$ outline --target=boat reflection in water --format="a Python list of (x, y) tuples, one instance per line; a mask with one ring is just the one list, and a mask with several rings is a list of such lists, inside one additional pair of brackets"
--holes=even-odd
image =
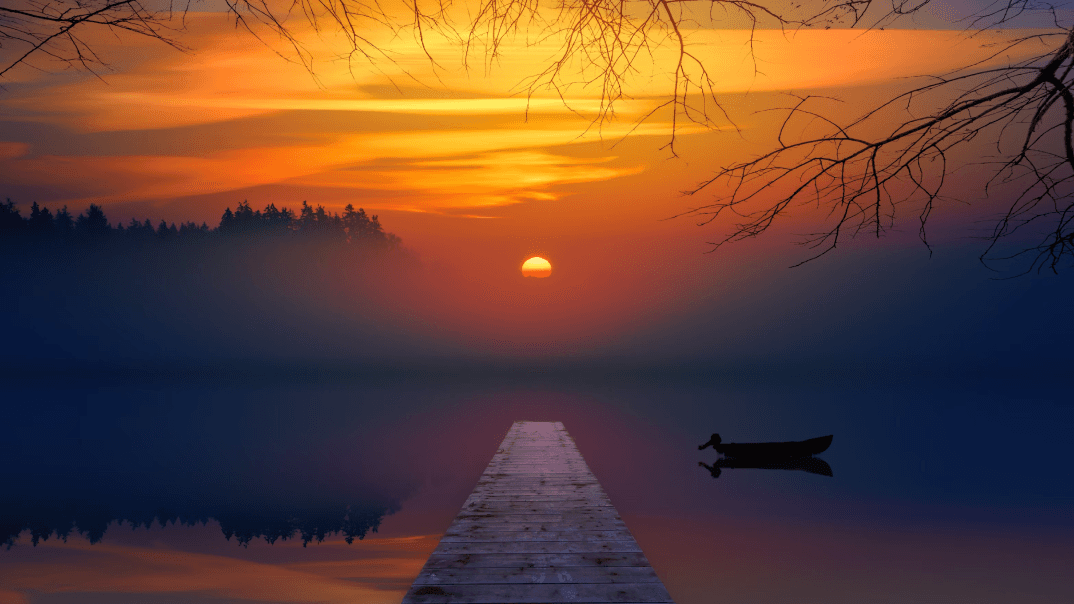
[(717, 460), (711, 465), (699, 462), (700, 466), (705, 467), (715, 479), (720, 476), (722, 468), (747, 468), (793, 470), (802, 470), (807, 472), (831, 477), (833, 474), (830, 465), (821, 459), (812, 456), (808, 457), (783, 460), (757, 460), (733, 458), (722, 458)]
[(699, 451), (711, 446), (717, 451), (725, 456), (709, 465), (699, 461), (699, 465), (707, 469), (714, 478), (719, 477), (723, 468), (740, 468), (798, 470), (831, 477), (833, 473), (828, 463), (813, 456), (827, 450), (833, 439), (832, 435), (800, 441), (753, 443), (724, 443), (718, 434), (713, 434), (709, 441), (699, 446)]

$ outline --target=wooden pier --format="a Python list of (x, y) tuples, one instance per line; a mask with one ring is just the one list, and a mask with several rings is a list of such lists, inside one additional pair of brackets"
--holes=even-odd
[(403, 599), (403, 604), (612, 603), (671, 603), (669, 595), (560, 422), (515, 422), (466, 502)]

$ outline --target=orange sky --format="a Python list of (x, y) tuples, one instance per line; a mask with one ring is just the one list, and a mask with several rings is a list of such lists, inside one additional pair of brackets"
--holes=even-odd
[[(234, 205), (250, 188), (282, 188), (287, 194), (251, 196), (255, 207), (280, 198), (297, 206), (301, 198), (335, 207), (352, 200), (382, 212), (420, 212), (503, 217), (504, 206), (544, 204), (577, 193), (586, 182), (633, 189), (641, 182), (654, 202), (644, 213), (654, 219), (665, 215), (663, 203), (691, 180), (660, 188), (642, 173), (667, 171), (669, 154), (660, 150), (672, 131), (664, 112), (638, 126), (635, 121), (662, 99), (668, 84), (665, 77), (638, 78), (630, 92), (636, 99), (617, 104), (618, 120), (586, 130), (599, 102), (595, 90), (569, 90), (566, 106), (557, 98), (527, 98), (517, 94), (520, 78), (536, 69), (545, 53), (514, 45), (492, 68), (463, 69), (455, 47), (439, 41), (431, 49), (444, 68), (434, 69), (406, 37), (386, 42), (401, 55), (395, 64), (379, 63), (375, 70), (324, 59), (342, 51), (342, 41), (300, 33), (318, 58), (314, 76), (297, 63), (288, 63), (269, 48), (239, 34), (219, 14), (190, 14), (189, 30), (181, 38), (194, 49), (189, 54), (137, 39), (102, 39), (96, 46), (115, 63), (102, 81), (84, 74), (65, 77), (16, 70), (11, 87), (0, 99), (9, 120), (60, 127), (84, 139), (78, 149), (0, 130), (0, 173), (8, 185), (61, 189), (63, 193), (35, 195), (51, 203), (83, 207), (89, 202), (145, 204), (144, 215), (172, 220), (217, 219), (223, 205)], [(694, 31), (690, 39), (718, 71), (717, 90), (731, 97), (732, 116), (748, 144), (764, 144), (773, 120), (751, 110), (772, 104), (771, 92), (865, 87), (915, 75), (946, 72), (982, 56), (983, 46), (1014, 34), (990, 34), (971, 39), (946, 31), (835, 31), (759, 32), (755, 43), (758, 74), (747, 48), (745, 31)], [(669, 163), (695, 165), (700, 175), (715, 168), (725, 156), (712, 157), (711, 145), (724, 152), (743, 143), (722, 117), (722, 134), (687, 125), (679, 138), (701, 137), (706, 152), (683, 149), (682, 158)], [(422, 245), (404, 217), (393, 217), (390, 224), (414, 245)], [(614, 146), (629, 131), (636, 144)], [(668, 210), (689, 206), (677, 199)], [(751, 92), (744, 101), (731, 96)]]
[[(419, 285), (422, 299), (436, 299), (399, 319), (451, 337), (483, 341), (496, 353), (553, 347), (569, 355), (616, 336), (627, 325), (641, 325), (710, 296), (714, 286), (764, 260), (748, 245), (719, 257), (703, 255), (713, 231), (698, 229), (690, 218), (662, 221), (704, 201), (679, 194), (724, 164), (771, 145), (775, 114), (756, 111), (788, 102), (784, 93), (840, 93), (849, 112), (884, 98), (900, 78), (947, 71), (993, 52), (985, 46), (1016, 33), (986, 34), (970, 39), (953, 32), (929, 30), (757, 32), (755, 72), (743, 31), (692, 31), (689, 39), (718, 71), (717, 87), (738, 129), (717, 115), (716, 131), (688, 124), (677, 131), (677, 158), (663, 148), (672, 133), (667, 113), (636, 123), (665, 93), (668, 82), (658, 69), (633, 81), (632, 100), (617, 104), (617, 119), (594, 127), (591, 121), (600, 102), (594, 90), (568, 90), (567, 106), (546, 94), (529, 100), (516, 94), (521, 77), (534, 71), (544, 53), (515, 44), (493, 65), (462, 68), (457, 47), (435, 39), (429, 48), (442, 67), (434, 69), (409, 38), (379, 39), (399, 53), (396, 63), (379, 63), (374, 70), (329, 59), (343, 48), (339, 39), (298, 31), (316, 57), (315, 76), (238, 31), (218, 14), (189, 14), (185, 53), (135, 38), (99, 38), (98, 48), (114, 65), (102, 80), (83, 74), (48, 74), (16, 69), (0, 102), (8, 121), (0, 126), (0, 176), (14, 201), (26, 207), (32, 201), (79, 210), (91, 202), (101, 204), (114, 223), (132, 218), (217, 223), (224, 208), (248, 199), (255, 208), (270, 203), (295, 208), (304, 200), (338, 210), (349, 202), (381, 216), (383, 224), (421, 257), (431, 277)], [(530, 255), (542, 255), (554, 265), (553, 277), (535, 284), (520, 278), (519, 265)]]

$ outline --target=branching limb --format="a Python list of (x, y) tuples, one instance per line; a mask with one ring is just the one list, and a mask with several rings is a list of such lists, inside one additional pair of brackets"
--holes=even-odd
[[(718, 188), (729, 192), (689, 212), (706, 225), (727, 214), (738, 217), (728, 234), (713, 242), (714, 248), (766, 232), (777, 219), (795, 207), (805, 204), (831, 209), (825, 227), (802, 242), (815, 251), (806, 262), (835, 250), (845, 236), (868, 232), (879, 238), (893, 225), (896, 207), (909, 203), (919, 205), (920, 237), (927, 247), (926, 224), (943, 192), (951, 154), (982, 136), (996, 136), (996, 146), (1011, 158), (998, 165), (988, 187), (1017, 187), (1014, 201), (991, 235), (983, 260), (1003, 261), (1017, 258), (1030, 261), (1027, 270), (1056, 269), (1072, 260), (1070, 220), (1074, 207), (1074, 82), (1071, 77), (1074, 32), (1065, 33), (1061, 45), (1049, 55), (1017, 65), (938, 77), (881, 105), (843, 126), (831, 120), (817, 120), (816, 97), (802, 97), (788, 109), (774, 149), (756, 158), (728, 166), (687, 193), (694, 194)], [(938, 100), (940, 104), (924, 116), (891, 122), (892, 115)], [(995, 254), (1003, 241), (1017, 239), (1026, 247), (1013, 254)], [(810, 134), (791, 140), (787, 133), (805, 120)], [(1012, 237), (1016, 234), (1039, 238), (1034, 242)]]

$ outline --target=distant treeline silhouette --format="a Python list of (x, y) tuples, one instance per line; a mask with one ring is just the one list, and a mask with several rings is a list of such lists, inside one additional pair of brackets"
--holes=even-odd
[(357, 244), (373, 244), (397, 247), (401, 240), (395, 235), (384, 231), (376, 215), (370, 216), (361, 208), (348, 204), (342, 214), (330, 213), (322, 206), (311, 206), (304, 200), (298, 213), (286, 208), (279, 209), (271, 203), (262, 210), (254, 210), (247, 201), (240, 203), (234, 212), (228, 206), (215, 229), (204, 223), (185, 222), (178, 225), (161, 221), (155, 228), (149, 219), (142, 221), (132, 218), (127, 225), (119, 224), (113, 227), (100, 206), (92, 203), (86, 212), (73, 216), (65, 206), (55, 212), (34, 202), (28, 217), (24, 217), (12, 201), (8, 199), (0, 205), (0, 238), (10, 241), (29, 242), (97, 242), (106, 240), (117, 242), (177, 241), (190, 242), (204, 240), (214, 236), (243, 237), (274, 236)]
[(34, 205), (28, 212), (8, 201), (0, 204), (0, 306), (0, 367), (59, 362), (65, 364), (92, 363), (259, 362), (271, 359), (334, 359), (385, 354), (393, 345), (377, 335), (420, 268), (420, 262), (375, 217), (349, 205), (340, 215), (304, 202), (297, 212), (271, 205), (256, 211), (246, 201), (225, 211), (218, 226), (137, 221), (113, 227), (100, 206), (94, 204), (80, 214)]

